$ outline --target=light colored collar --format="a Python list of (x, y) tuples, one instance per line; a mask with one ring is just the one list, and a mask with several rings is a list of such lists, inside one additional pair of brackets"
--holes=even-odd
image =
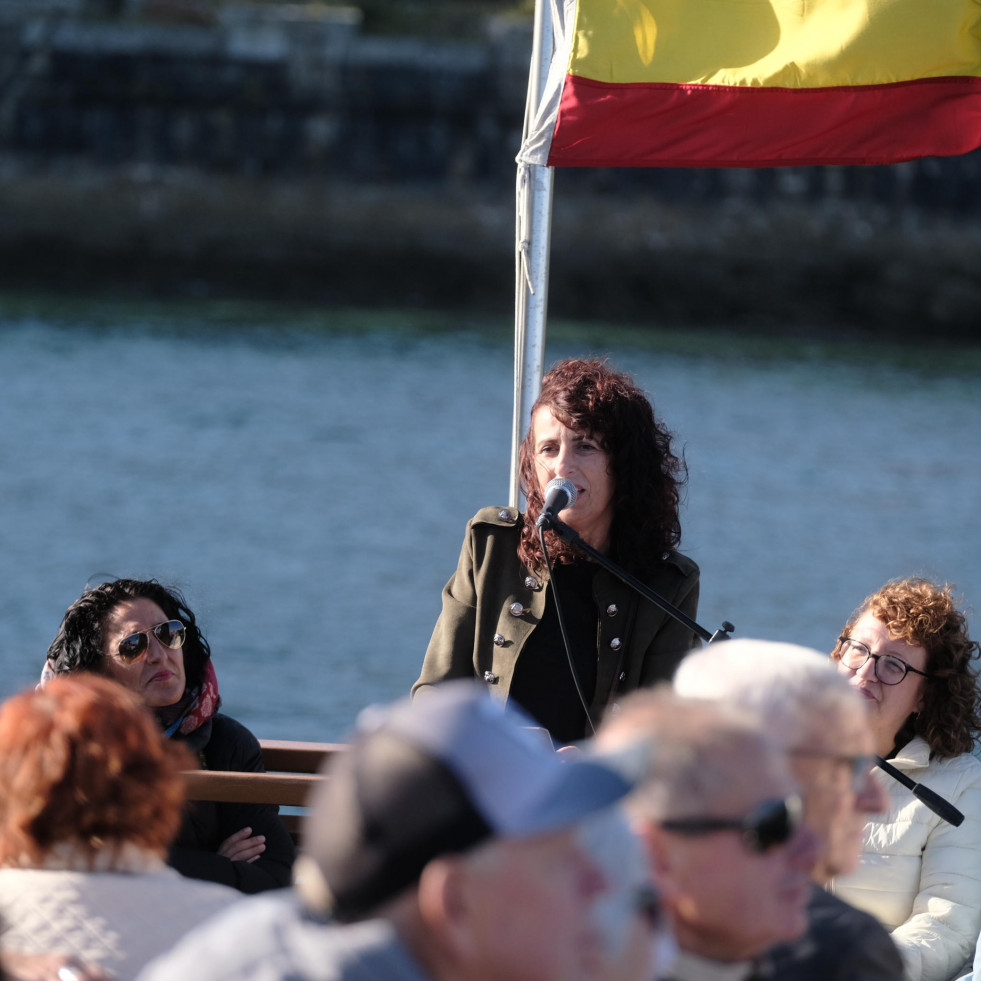
[(898, 768), (904, 769), (926, 768), (930, 763), (930, 747), (922, 737), (916, 736), (898, 751), (896, 757), (889, 761)]
[(749, 962), (722, 962), (706, 958), (680, 949), (668, 970), (667, 976), (670, 981), (742, 981), (749, 976), (753, 965)]
[(93, 855), (76, 842), (59, 842), (50, 848), (36, 866), (47, 870), (93, 872), (145, 873), (159, 870), (165, 867), (165, 862), (160, 855), (129, 842), (107, 842)]

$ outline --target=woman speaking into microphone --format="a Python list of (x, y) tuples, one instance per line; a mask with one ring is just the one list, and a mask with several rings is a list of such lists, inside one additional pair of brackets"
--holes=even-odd
[(413, 695), (448, 678), (473, 677), (483, 680), (498, 697), (515, 700), (562, 744), (585, 737), (620, 693), (670, 678), (683, 655), (698, 643), (696, 633), (644, 598), (549, 529), (544, 535), (547, 554), (543, 551), (537, 523), (546, 502), (562, 509), (558, 517), (585, 541), (693, 620), (697, 611), (699, 572), (697, 565), (676, 550), (681, 538), (679, 502), (688, 473), (683, 458), (672, 451), (672, 436), (634, 380), (596, 360), (564, 360), (545, 375), (520, 452), (520, 481), (528, 509), (485, 507), (469, 521), (456, 571), (442, 592), (442, 606)]

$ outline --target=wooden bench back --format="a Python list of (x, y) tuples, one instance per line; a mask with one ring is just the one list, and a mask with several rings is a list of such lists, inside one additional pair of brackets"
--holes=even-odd
[(185, 771), (186, 795), (189, 800), (204, 800), (225, 802), (273, 804), (290, 808), (290, 812), (281, 814), (284, 824), (299, 844), (303, 816), (311, 791), (324, 779), (319, 770), (329, 754), (345, 750), (345, 744), (276, 740), (259, 740), (267, 773), (203, 770)]

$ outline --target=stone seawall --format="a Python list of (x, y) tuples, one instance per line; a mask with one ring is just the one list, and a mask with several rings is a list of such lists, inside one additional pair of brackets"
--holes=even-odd
[(96, 21), (55, 14), (3, 19), (0, 6), (0, 150), (41, 161), (71, 157), (105, 165), (133, 163), (191, 167), (210, 173), (422, 181), (500, 179), (509, 168), (501, 147), (517, 147), (530, 43), (527, 29), (502, 31), (482, 44), (362, 37), (356, 11), (325, 8), (316, 17), (288, 7), (251, 10), (244, 4), (229, 6), (227, 18), (213, 26), (146, 24), (136, 21)]
[[(513, 186), (530, 42), (528, 24), (489, 22), (484, 42), (454, 43), (364, 36), (355, 10), (230, 6), (211, 24), (162, 24), (85, 18), (81, 0), (0, 0), (0, 286), (205, 294), (251, 294), (327, 303), (377, 303), (470, 309), (509, 319), (513, 288)], [(882, 168), (792, 168), (775, 171), (563, 171), (556, 176), (550, 305), (556, 315), (625, 321), (809, 327), (976, 338), (981, 287), (976, 271), (981, 155)]]

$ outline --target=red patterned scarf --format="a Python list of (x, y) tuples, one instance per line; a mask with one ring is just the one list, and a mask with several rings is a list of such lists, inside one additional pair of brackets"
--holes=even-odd
[(212, 662), (209, 658), (205, 663), (203, 680), (199, 686), (186, 690), (184, 696), (175, 705), (156, 710), (156, 715), (168, 737), (180, 736), (185, 737), (193, 732), (214, 716), (221, 704), (216, 674)]

